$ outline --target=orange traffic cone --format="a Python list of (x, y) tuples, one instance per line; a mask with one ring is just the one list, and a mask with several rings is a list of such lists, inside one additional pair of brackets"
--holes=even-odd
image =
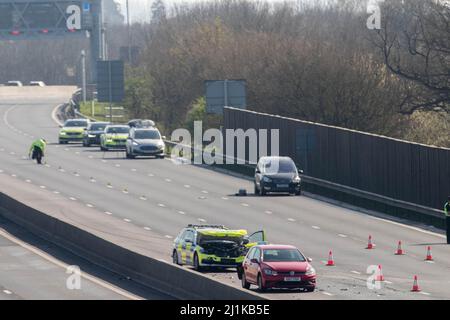
[(427, 255), (425, 260), (428, 261), (433, 261), (433, 259), (431, 251), (431, 246), (428, 246), (427, 251)]
[(376, 281), (377, 281), (381, 282), (385, 280), (382, 272), (382, 267), (380, 264), (378, 267), (378, 273), (376, 277)]
[(372, 237), (373, 236), (369, 235), (368, 244), (366, 248), (367, 249), (374, 249), (375, 247), (375, 243), (374, 245), (372, 241)]
[(398, 243), (398, 247), (396, 252), (395, 255), (404, 255), (404, 252), (402, 248), (402, 243), (400, 240)]
[(422, 290), (419, 287), (418, 282), (418, 278), (416, 274), (414, 277), (414, 282), (413, 287), (411, 291), (414, 292), (419, 292)]
[(331, 249), (329, 252), (329, 256), (328, 261), (326, 265), (327, 266), (335, 266), (335, 265), (334, 261), (333, 256)]

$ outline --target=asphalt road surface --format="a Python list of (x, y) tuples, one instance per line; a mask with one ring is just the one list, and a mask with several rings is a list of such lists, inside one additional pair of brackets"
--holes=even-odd
[[(205, 168), (191, 165), (176, 165), (168, 159), (148, 159), (126, 160), (123, 152), (101, 152), (98, 147), (84, 148), (79, 145), (57, 145), (59, 127), (51, 116), (53, 109), (60, 103), (67, 101), (71, 93), (68, 89), (54, 87), (54, 93), (47, 95), (31, 90), (15, 95), (0, 94), (0, 174), (8, 174), (24, 181), (60, 194), (98, 210), (104, 219), (119, 219), (167, 237), (167, 248), (181, 228), (190, 223), (204, 223), (223, 224), (230, 228), (246, 228), (249, 232), (265, 229), (270, 242), (296, 245), (311, 258), (318, 274), (318, 285), (315, 293), (307, 293), (292, 291), (272, 291), (265, 295), (272, 299), (450, 299), (450, 249), (441, 233), (424, 226), (411, 226), (401, 221), (396, 222), (359, 212), (310, 197), (272, 196), (262, 198), (251, 195), (244, 197), (233, 196), (239, 188), (253, 189), (252, 181)], [(43, 136), (49, 143), (45, 165), (39, 166), (26, 158), (31, 140)], [(367, 267), (382, 265), (385, 280), (379, 289), (367, 289)], [(209, 276), (236, 286), (241, 285), (234, 272), (210, 273)], [(414, 275), (418, 275), (422, 293), (411, 292)], [(325, 266), (329, 250), (333, 250), (336, 267)], [(434, 262), (424, 262), (428, 245), (432, 246)], [(393, 255), (399, 240), (403, 241), (404, 256)], [(369, 234), (373, 237), (377, 249), (365, 250)], [(167, 250), (166, 260), (170, 260), (171, 251)]]

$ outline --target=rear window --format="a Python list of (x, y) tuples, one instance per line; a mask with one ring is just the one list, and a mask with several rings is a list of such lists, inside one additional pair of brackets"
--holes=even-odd
[(263, 164), (263, 172), (266, 173), (270, 174), (285, 173), (296, 173), (297, 169), (293, 161), (292, 160), (282, 159), (272, 159), (265, 162)]
[(161, 137), (158, 131), (154, 130), (140, 130), (135, 132), (135, 139), (152, 139), (159, 140)]
[(129, 127), (110, 127), (107, 129), (107, 133), (114, 134), (124, 134), (129, 133)]
[(64, 126), (67, 127), (87, 127), (87, 121), (82, 121), (74, 120), (72, 121), (67, 121)]
[(298, 250), (294, 249), (266, 249), (264, 250), (263, 251), (263, 261), (270, 262), (305, 262), (306, 260), (305, 258)]
[(90, 130), (95, 131), (103, 131), (105, 129), (107, 125), (105, 124), (92, 124), (90, 128)]

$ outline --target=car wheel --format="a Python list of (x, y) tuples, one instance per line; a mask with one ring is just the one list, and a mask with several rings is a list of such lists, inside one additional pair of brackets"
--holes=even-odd
[(312, 286), (308, 287), (305, 288), (307, 292), (314, 292), (315, 290), (315, 286), (310, 287)]
[(259, 273), (258, 278), (258, 288), (260, 292), (264, 292), (266, 291), (266, 287), (263, 284), (262, 277)]
[(299, 189), (299, 190), (295, 192), (296, 197), (297, 196), (300, 196), (302, 193), (301, 189)]
[(202, 270), (202, 267), (200, 266), (199, 259), (197, 254), (195, 254), (194, 257), (194, 269), (199, 272), (203, 271)]
[(242, 275), (241, 283), (243, 288), (248, 289), (250, 289), (250, 283), (247, 282), (246, 277), (244, 272)]
[(174, 250), (173, 253), (172, 257), (173, 259), (173, 263), (177, 265), (181, 265), (178, 260), (178, 254), (176, 250)]
[(106, 151), (108, 150), (104, 147), (102, 146), (100, 147), (101, 151)]

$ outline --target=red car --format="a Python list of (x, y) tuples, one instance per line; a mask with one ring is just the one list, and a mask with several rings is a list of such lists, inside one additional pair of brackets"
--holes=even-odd
[(291, 289), (298, 288), (302, 288), (309, 292), (315, 291), (316, 282), (316, 272), (310, 263), (312, 260), (304, 256), (296, 247), (287, 245), (258, 245), (251, 248), (244, 259), (243, 266), (243, 271), (241, 277), (243, 288), (249, 289), (252, 284), (257, 285), (260, 291), (264, 291), (269, 288), (287, 288)]

